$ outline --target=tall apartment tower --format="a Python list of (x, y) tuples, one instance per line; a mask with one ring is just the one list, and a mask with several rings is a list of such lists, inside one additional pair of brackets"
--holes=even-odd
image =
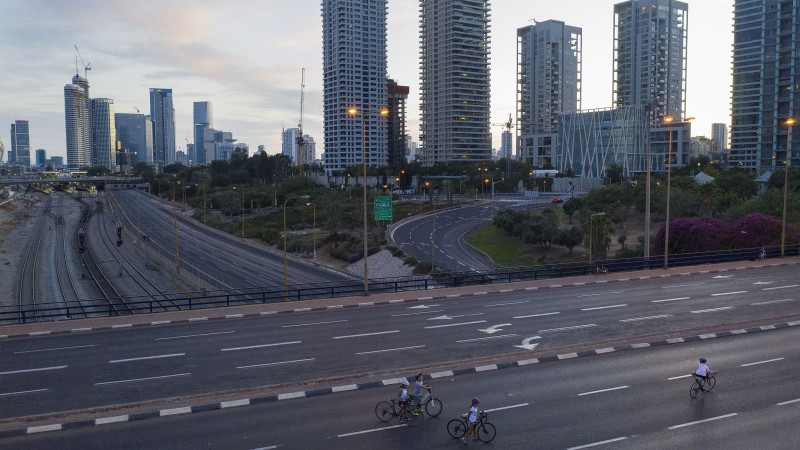
[[(324, 139), (324, 164), (326, 172), (340, 171), (354, 165), (361, 165), (364, 160), (362, 155), (366, 151), (366, 164), (373, 167), (387, 165), (387, 126), (379, 111), (387, 106), (387, 89), (386, 85), (387, 59), (386, 37), (387, 31), (387, 0), (322, 0), (323, 39)], [(350, 108), (356, 108), (357, 112), (353, 117), (347, 113)]]
[(421, 78), (420, 82), (421, 136), (422, 146), (420, 160), (424, 165), (432, 165), (437, 162), (464, 161), (481, 161), (490, 159), (492, 155), (490, 124), (490, 0), (420, 0), (420, 16)]
[(115, 113), (115, 119), (116, 137), (118, 142), (119, 150), (129, 154), (131, 158), (131, 164), (146, 163), (149, 165), (153, 165), (153, 152), (152, 123), (149, 116), (141, 114)]
[(538, 167), (550, 166), (553, 162), (560, 114), (579, 112), (581, 105), (582, 35), (582, 28), (568, 26), (562, 21), (549, 20), (533, 25), (517, 29), (517, 120), (518, 156)]
[(47, 158), (46, 157), (46, 150), (44, 149), (37, 149), (35, 152), (35, 164), (36, 166), (41, 168), (45, 167)]
[(77, 169), (91, 165), (91, 134), (90, 111), (89, 84), (87, 79), (76, 74), (72, 79), (72, 83), (64, 86), (66, 136), (67, 166), (71, 169)]
[(27, 168), (31, 168), (31, 152), (29, 126), (28, 120), (16, 120), (11, 126), (11, 152), (9, 156), (9, 162)]
[(152, 121), (153, 131), (153, 141), (154, 163), (158, 166), (159, 170), (165, 165), (171, 164), (175, 162), (175, 128), (172, 89), (168, 89), (150, 88), (150, 116)]
[(213, 128), (213, 106), (211, 102), (207, 101), (193, 103), (194, 144), (193, 150), (189, 155), (192, 164), (197, 165), (203, 165), (209, 163), (213, 160), (213, 142), (207, 142), (203, 137), (207, 134), (204, 130)]
[(724, 151), (728, 149), (728, 132), (727, 125), (723, 123), (713, 123), (711, 133), (712, 145), (711, 152), (717, 152)]
[[(734, 41), (733, 48), (730, 147), (729, 164), (745, 168), (765, 170), (785, 167), (787, 163), (792, 167), (800, 166), (798, 123), (790, 128), (785, 121), (790, 118), (800, 119), (800, 93), (797, 86), (800, 82), (800, 60), (797, 43), (800, 38), (800, 20), (797, 0), (788, 1), (736, 0), (734, 4)], [(788, 133), (791, 129), (791, 150), (787, 157)]]
[(640, 105), (650, 107), (652, 124), (661, 123), (664, 116), (671, 116), (676, 123), (684, 120), (686, 109), (686, 86), (688, 19), (688, 3), (672, 0), (631, 0), (614, 5), (614, 38), (613, 103), (615, 107)]
[(393, 79), (387, 79), (388, 105), (390, 112), (388, 119), (388, 164), (394, 167), (400, 167), (405, 165), (407, 152), (406, 145), (406, 103), (409, 93), (409, 87), (398, 85)]
[(106, 168), (113, 172), (116, 170), (117, 143), (115, 122), (114, 105), (113, 100), (106, 98), (96, 98), (91, 100), (91, 143), (92, 141), (91, 162), (91, 166), (101, 166)]
[(294, 164), (297, 164), (298, 158), (297, 160), (298, 142), (299, 128), (290, 128), (282, 130), (282, 145), (281, 154), (290, 158)]

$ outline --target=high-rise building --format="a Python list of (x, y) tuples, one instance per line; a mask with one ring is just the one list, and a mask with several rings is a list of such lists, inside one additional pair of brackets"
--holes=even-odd
[(38, 149), (35, 151), (36, 165), (37, 167), (44, 168), (46, 164), (47, 159), (46, 154), (46, 150), (44, 149)]
[(614, 5), (614, 42), (613, 103), (614, 107), (646, 105), (651, 111), (653, 124), (660, 124), (665, 116), (671, 116), (676, 124), (684, 119), (686, 111), (686, 86), (688, 19), (688, 3), (673, 0), (631, 0)]
[(549, 20), (525, 27), (517, 29), (517, 116), (518, 156), (538, 167), (550, 166), (553, 162), (560, 114), (577, 112), (581, 108), (582, 28), (567, 25), (562, 21)]
[(9, 163), (20, 165), (27, 169), (31, 167), (31, 150), (30, 143), (29, 122), (26, 120), (16, 120), (11, 126), (11, 152), (9, 156)]
[(175, 162), (175, 129), (173, 100), (172, 89), (150, 88), (150, 108), (153, 131), (153, 143), (154, 163), (161, 169), (165, 165), (171, 164)]
[(409, 93), (409, 87), (398, 85), (395, 80), (389, 79), (387, 82), (388, 106), (390, 112), (387, 120), (388, 126), (388, 164), (394, 167), (400, 167), (406, 164), (406, 138), (407, 134), (406, 129), (406, 103)]
[(119, 150), (130, 155), (131, 165), (135, 165), (141, 163), (153, 164), (153, 152), (152, 123), (149, 116), (141, 114), (115, 113), (116, 138), (118, 142)]
[(297, 157), (298, 142), (297, 137), (298, 139), (299, 128), (289, 128), (287, 129), (283, 129), (282, 134), (282, 141), (281, 154), (290, 158), (296, 164), (298, 160)]
[[(789, 127), (786, 122), (788, 118), (800, 119), (800, 94), (797, 87), (800, 82), (800, 59), (797, 42), (800, 37), (800, 14), (797, 1), (735, 0), (734, 5), (734, 42), (733, 46), (730, 151), (729, 163), (734, 166), (755, 169), (766, 170), (785, 167), (787, 163), (792, 167), (800, 167), (800, 161), (798, 124)], [(787, 148), (790, 141), (792, 149), (787, 155)], [(790, 140), (788, 134), (791, 129), (792, 135)]]
[(711, 151), (714, 152), (724, 151), (728, 149), (728, 134), (727, 125), (723, 123), (713, 123), (711, 133)]
[(104, 98), (95, 98), (90, 101), (91, 109), (91, 140), (92, 144), (91, 161), (91, 166), (101, 166), (106, 168), (113, 172), (116, 170), (116, 161), (117, 145), (114, 109), (114, 103), (112, 99)]
[(498, 157), (503, 158), (511, 158), (512, 154), (513, 146), (513, 138), (512, 133), (508, 130), (504, 130), (501, 135), (501, 147), (499, 152)]
[(213, 104), (209, 101), (203, 101), (201, 102), (194, 102), (193, 106), (194, 142), (193, 151), (189, 153), (189, 157), (191, 164), (198, 165), (208, 164), (213, 158), (213, 142), (207, 142), (203, 139), (205, 135), (204, 130), (213, 128)]
[(421, 162), (428, 166), (438, 162), (463, 161), (482, 161), (492, 158), (490, 123), (490, 0), (420, 0), (421, 62), (420, 98), (421, 104)]
[(77, 74), (72, 77), (72, 83), (64, 86), (65, 111), (67, 166), (71, 169), (78, 169), (91, 165), (91, 133), (89, 87), (88, 79), (81, 77)]
[(315, 139), (306, 133), (304, 136), (304, 143), (303, 148), (304, 156), (303, 160), (306, 164), (310, 164), (316, 162), (316, 146)]
[[(324, 141), (324, 163), (326, 172), (341, 171), (353, 165), (361, 165), (366, 152), (366, 164), (373, 167), (387, 165), (387, 126), (380, 114), (381, 109), (387, 107), (387, 49), (386, 45), (387, 15), (387, 0), (324, 0), (322, 4), (323, 37)], [(350, 107), (358, 110), (354, 116), (347, 114)]]

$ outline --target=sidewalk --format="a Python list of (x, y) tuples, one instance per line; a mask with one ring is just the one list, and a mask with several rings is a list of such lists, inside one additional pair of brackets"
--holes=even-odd
[(706, 265), (634, 271), (526, 281), (522, 282), (467, 286), (423, 291), (408, 291), (392, 293), (383, 293), (367, 296), (357, 296), (249, 305), (241, 306), (107, 317), (0, 326), (0, 340), (13, 338), (119, 329), (146, 326), (154, 326), (210, 320), (234, 319), (291, 313), (384, 305), (408, 302), (420, 302), (494, 293), (505, 293), (573, 286), (587, 286), (615, 282), (742, 270), (750, 268), (786, 266), (800, 264), (800, 258), (775, 258), (761, 261), (740, 261)]

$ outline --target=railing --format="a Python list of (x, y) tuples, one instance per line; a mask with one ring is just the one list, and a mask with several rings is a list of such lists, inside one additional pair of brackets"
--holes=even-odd
[[(595, 274), (598, 267), (602, 267), (608, 272), (621, 272), (663, 268), (664, 262), (663, 254), (646, 259), (640, 258), (601, 260), (590, 265), (585, 263), (570, 263), (477, 272), (451, 273), (438, 273), (427, 276), (369, 280), (371, 294), (433, 289), (437, 288), (518, 282), (527, 280), (546, 279)], [(341, 282), (299, 286), (237, 289), (170, 294), (165, 294), (176, 309), (201, 309), (326, 298), (332, 298), (361, 295), (363, 291), (363, 281), (355, 281), (350, 283)], [(670, 266), (685, 266), (780, 257), (780, 247), (770, 247), (687, 254), (670, 254)], [(35, 310), (19, 310), (13, 307), (0, 307), (0, 324), (35, 322), (85, 317), (77, 307), (69, 307), (61, 303), (38, 304)], [(98, 307), (99, 301), (84, 300), (84, 304), (91, 304), (94, 312), (91, 317), (120, 315), (121, 307), (133, 314), (160, 312), (165, 310), (162, 298), (132, 297), (115, 299)], [(786, 256), (797, 256), (800, 249), (800, 243), (786, 247)]]

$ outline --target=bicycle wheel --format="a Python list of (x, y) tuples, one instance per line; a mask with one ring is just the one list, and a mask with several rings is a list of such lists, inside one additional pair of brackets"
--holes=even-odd
[(696, 380), (692, 385), (690, 389), (690, 396), (692, 399), (696, 398), (698, 394), (700, 391), (700, 386), (699, 384)]
[(425, 411), (428, 415), (432, 417), (436, 417), (440, 415), (442, 411), (443, 407), (442, 402), (437, 398), (432, 397), (425, 403)]
[(392, 404), (387, 401), (382, 401), (377, 404), (375, 409), (375, 413), (377, 417), (380, 421), (385, 423), (390, 421), (395, 416)]
[(709, 377), (707, 380), (707, 385), (705, 388), (706, 392), (707, 392), (711, 391), (714, 387), (716, 383), (716, 378), (714, 377)]
[(464, 436), (466, 432), (466, 425), (464, 419), (453, 419), (448, 422), (447, 429), (451, 437), (456, 438), (460, 438)]
[(423, 411), (421, 409), (417, 409), (412, 412), (408, 413), (408, 426), (413, 427), (418, 426), (423, 421), (424, 415)]
[(496, 434), (496, 429), (494, 425), (490, 423), (482, 423), (476, 429), (479, 440), (485, 443), (491, 442), (495, 438)]

